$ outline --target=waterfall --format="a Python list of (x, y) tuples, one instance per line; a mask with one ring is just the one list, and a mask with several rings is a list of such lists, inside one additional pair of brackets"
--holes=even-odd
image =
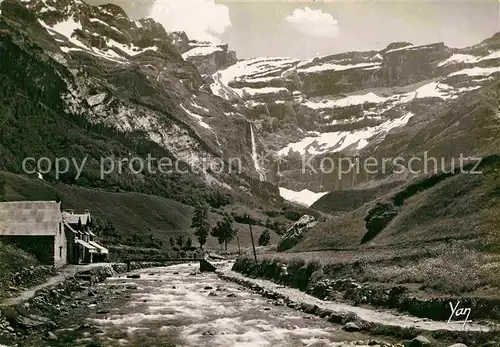
[(265, 170), (262, 169), (260, 165), (258, 156), (257, 151), (255, 138), (254, 133), (254, 127), (252, 123), (250, 123), (251, 140), (252, 150), (252, 161), (253, 159), (255, 169), (259, 175), (260, 182), (261, 181), (265, 181), (266, 179)]

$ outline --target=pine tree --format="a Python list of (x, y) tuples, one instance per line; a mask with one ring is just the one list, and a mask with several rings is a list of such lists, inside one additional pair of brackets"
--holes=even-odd
[(223, 220), (218, 222), (216, 226), (212, 230), (211, 235), (217, 238), (222, 248), (223, 243), (227, 252), (227, 246), (229, 242), (233, 240), (236, 235), (236, 231), (233, 227), (234, 221), (232, 217), (227, 215), (223, 219)]
[(266, 246), (270, 244), (270, 231), (267, 229), (260, 234), (258, 241), (259, 246)]
[(173, 250), (177, 249), (176, 248), (176, 242), (174, 238), (172, 237), (170, 237), (169, 240), (170, 245)]
[(177, 245), (179, 249), (182, 249), (184, 244), (184, 237), (181, 235), (177, 237), (176, 241), (176, 245)]
[(206, 242), (208, 236), (210, 232), (210, 225), (208, 222), (208, 208), (205, 206), (200, 206), (195, 209), (194, 214), (192, 220), (191, 228), (195, 229), (194, 235), (196, 236), (200, 245), (201, 250)]
[(191, 249), (192, 245), (192, 238), (190, 237), (189, 236), (185, 244), (185, 249), (187, 250)]

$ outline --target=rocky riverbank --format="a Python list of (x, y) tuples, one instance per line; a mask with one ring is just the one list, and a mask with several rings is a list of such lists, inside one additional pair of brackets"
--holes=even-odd
[[(42, 340), (54, 340), (58, 338), (51, 332), (61, 325), (78, 324), (78, 317), (83, 317), (91, 309), (95, 309), (108, 302), (124, 295), (127, 287), (112, 289), (102, 293), (93, 285), (119, 273), (125, 273), (127, 269), (127, 264), (110, 264), (77, 273), (74, 277), (69, 278), (54, 286), (37, 291), (33, 297), (22, 303), (10, 306), (0, 307), (0, 344), (11, 346), (25, 346), (27, 341)], [(175, 263), (163, 263), (149, 262), (147, 263), (131, 263), (131, 270), (160, 266), (169, 266)], [(89, 327), (82, 325), (80, 329), (89, 329)]]
[[(284, 264), (266, 261), (256, 264), (252, 260), (238, 259), (234, 265), (232, 273), (219, 273), (223, 279), (236, 282), (275, 300), (277, 305), (286, 305), (324, 318), (332, 322), (344, 324), (345, 328), (366, 331), (371, 333), (397, 337), (410, 340), (419, 339), (419, 335), (425, 334), (427, 340), (434, 341), (430, 346), (447, 346), (451, 343), (459, 341), (470, 346), (500, 346), (499, 333), (493, 326), (484, 330), (479, 326), (474, 329), (469, 325), (467, 330), (457, 329), (445, 323), (449, 316), (449, 311), (445, 321), (438, 321), (434, 322), (414, 317), (415, 324), (404, 324), (404, 318), (412, 323), (412, 317), (406, 316), (400, 316), (394, 311), (387, 314), (387, 318), (394, 317), (400, 317), (400, 323), (389, 321), (369, 316), (369, 309), (336, 302), (330, 293), (344, 291), (346, 297), (358, 297), (362, 294), (367, 297), (370, 292), (365, 292), (363, 287), (353, 281), (341, 280), (329, 282), (321, 276), (321, 267), (310, 264), (297, 267), (288, 267)], [(292, 297), (292, 288), (296, 288), (306, 292), (313, 300), (301, 301), (299, 297)], [(399, 293), (395, 290), (388, 293), (388, 301), (399, 302), (393, 298), (403, 297), (404, 293)], [(368, 319), (359, 316), (354, 312), (362, 312)], [(255, 278), (264, 278), (274, 282), (259, 280)], [(383, 316), (380, 312), (373, 309), (374, 313)], [(238, 272), (251, 278), (240, 275), (234, 271)], [(335, 307), (333, 310), (324, 307)], [(291, 295), (283, 295), (284, 291)], [(319, 305), (311, 305), (313, 301)], [(411, 345), (420, 346), (415, 342)], [(319, 303), (324, 303), (323, 308)], [(289, 290), (279, 288), (290, 288)]]

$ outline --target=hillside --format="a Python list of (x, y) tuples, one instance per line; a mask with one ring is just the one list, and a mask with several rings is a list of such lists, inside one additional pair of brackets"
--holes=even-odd
[[(109, 188), (159, 195), (192, 205), (205, 201), (216, 206), (231, 200), (252, 204), (260, 199), (274, 203), (280, 200), (276, 188), (258, 180), (250, 156), (249, 124), (241, 114), (227, 115), (235, 109), (203, 89), (203, 80), (195, 67), (184, 60), (171, 43), (173, 39), (160, 25), (151, 20), (131, 22), (121, 8), (113, 5), (93, 6), (80, 2), (46, 4), (42, 1), (21, 2), (10, 0), (1, 3), (0, 30), (0, 51), (1, 99), (7, 101), (0, 106), (1, 120), (0, 169), (18, 173), (23, 173), (22, 161), (26, 158), (48, 158), (53, 166), (39, 168), (47, 179), (88, 187)], [(56, 157), (69, 163), (58, 175), (55, 169)], [(79, 176), (77, 169), (83, 162), (83, 170)], [(103, 175), (110, 165), (113, 170)], [(134, 158), (137, 165), (129, 164)]]
[[(82, 187), (60, 183), (52, 184), (46, 181), (38, 179), (32, 179), (18, 175), (4, 172), (0, 172), (0, 177), (4, 178), (6, 183), (6, 193), (4, 199), (8, 201), (29, 200), (54, 200), (60, 197), (62, 209), (73, 209), (80, 212), (89, 209), (94, 217), (104, 220), (108, 219), (112, 221), (120, 235), (119, 242), (142, 247), (151, 236), (158, 241), (155, 246), (159, 247), (158, 240), (162, 243), (165, 248), (170, 248), (169, 241), (171, 237), (175, 238), (181, 235), (185, 237), (191, 236), (196, 245), (196, 239), (190, 228), (192, 215), (194, 208), (176, 201), (157, 196), (133, 192), (116, 192)], [(247, 225), (236, 223), (235, 227), (240, 237), (240, 247), (245, 248), (252, 247)], [(232, 213), (231, 209), (219, 210), (213, 209), (209, 217), (209, 222), (213, 225), (222, 218), (222, 212)], [(262, 223), (266, 222), (266, 217), (263, 213), (253, 210), (253, 219)], [(216, 239), (209, 236), (207, 243), (207, 248), (220, 249)], [(261, 226), (254, 226), (255, 242), (265, 228)], [(275, 245), (280, 237), (275, 232), (271, 231), (271, 240)], [(229, 250), (233, 251), (237, 250), (237, 242), (235, 238), (230, 244)], [(133, 241), (133, 235), (140, 235), (140, 241)], [(244, 214), (236, 211), (238, 216)], [(288, 221), (285, 217), (283, 221)]]
[[(355, 249), (397, 247), (415, 248), (424, 244), (430, 245), (434, 242), (447, 242), (451, 240), (461, 240), (474, 241), (476, 246), (482, 249), (498, 247), (500, 240), (498, 232), (498, 215), (500, 200), (499, 192), (500, 182), (500, 164), (498, 156), (491, 156), (484, 160), (480, 168), (482, 175), (459, 173), (452, 175), (431, 175), (426, 178), (419, 178), (409, 182), (402, 187), (393, 189), (388, 193), (352, 211), (333, 218), (327, 222), (312, 229), (307, 233), (301, 243), (296, 247), (297, 251), (328, 249)], [(366, 218), (372, 223), (367, 224)]]

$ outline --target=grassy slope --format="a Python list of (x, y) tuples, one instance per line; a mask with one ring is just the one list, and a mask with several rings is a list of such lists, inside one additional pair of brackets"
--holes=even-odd
[[(400, 208), (397, 216), (372, 240), (367, 245), (359, 246), (366, 231), (364, 218), (375, 204), (375, 200), (349, 213), (333, 218), (329, 221), (318, 226), (310, 231), (296, 248), (302, 251), (329, 248), (327, 247), (347, 249), (404, 245), (408, 246), (448, 239), (480, 239), (485, 247), (487, 243), (494, 247), (500, 239), (499, 229), (500, 223), (499, 215), (500, 207), (500, 162), (486, 163), (482, 175), (460, 174), (450, 177), (430, 188), (417, 193), (409, 197)], [(393, 198), (398, 191), (405, 191), (405, 187), (385, 195), (380, 201), (388, 201)]]
[(383, 185), (374, 188), (355, 190), (356, 189), (334, 191), (324, 195), (314, 203), (310, 208), (327, 213), (348, 212), (358, 208), (364, 204), (373, 200), (385, 194), (398, 185), (398, 182)]
[(28, 267), (40, 265), (38, 261), (31, 255), (18, 249), (8, 245), (4, 245), (0, 243), (0, 279), (6, 274), (14, 271), (18, 271)]
[(18, 291), (12, 291), (11, 288), (28, 287), (36, 285), (45, 281), (47, 277), (51, 275), (51, 269), (42, 266), (36, 258), (28, 253), (9, 245), (0, 244), (0, 302), (5, 298), (16, 294)]
[[(4, 172), (0, 172), (6, 181), (6, 200), (10, 201), (21, 200), (54, 200), (59, 196), (62, 202), (62, 208), (66, 209), (70, 208), (79, 211), (90, 209), (92, 214), (99, 217), (108, 217), (113, 221), (122, 235), (129, 235), (135, 232), (143, 234), (151, 234), (167, 242), (170, 237), (175, 237), (179, 235), (191, 235), (195, 241), (192, 231), (189, 229), (194, 208), (176, 201), (156, 196), (132, 192), (112, 192), (104, 190), (93, 189), (69, 185), (60, 183), (56, 184), (51, 184), (43, 180), (29, 178), (15, 174)], [(241, 247), (251, 247), (251, 242), (247, 225), (234, 224), (239, 231)], [(209, 237), (206, 247), (219, 249), (219, 245), (214, 237)], [(219, 214), (210, 213), (209, 218), (212, 225), (222, 218)], [(254, 238), (256, 243), (260, 233), (265, 229), (259, 226), (255, 226)], [(271, 241), (276, 244), (279, 238), (277, 234), (272, 232)], [(235, 239), (230, 245), (229, 249), (237, 250), (237, 243)], [(256, 216), (264, 216), (255, 211)]]
[[(328, 267), (325, 271), (335, 278), (349, 276), (359, 281), (390, 284), (401, 284), (409, 287), (419, 295), (442, 293), (456, 294), (473, 293), (477, 295), (498, 296), (500, 284), (500, 170), (500, 156), (485, 161), (481, 175), (457, 174), (440, 181), (432, 187), (425, 187), (429, 179), (412, 182), (382, 197), (378, 202), (389, 202), (412, 191), (398, 209), (397, 215), (368, 242), (360, 244), (367, 231), (364, 219), (377, 202), (373, 201), (356, 210), (334, 218), (311, 229), (290, 253), (269, 255), (289, 260), (298, 257), (311, 261), (318, 261)], [(417, 186), (426, 188), (416, 192), (411, 189)]]

